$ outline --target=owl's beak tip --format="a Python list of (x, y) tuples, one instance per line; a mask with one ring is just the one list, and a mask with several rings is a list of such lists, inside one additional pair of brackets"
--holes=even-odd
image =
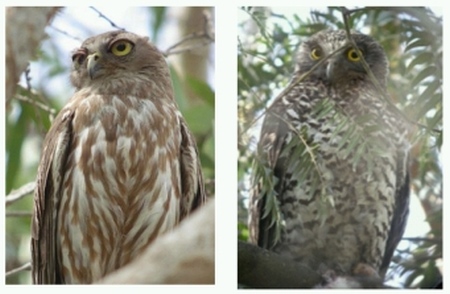
[(331, 81), (333, 79), (333, 75), (335, 66), (335, 62), (334, 62), (331, 60), (329, 60), (326, 66), (326, 76), (327, 80)]

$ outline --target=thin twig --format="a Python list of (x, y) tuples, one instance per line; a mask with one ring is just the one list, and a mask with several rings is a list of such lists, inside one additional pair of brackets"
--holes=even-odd
[(16, 95), (14, 98), (20, 101), (21, 101), (32, 104), (41, 109), (49, 113), (53, 116), (56, 115), (57, 111), (54, 109), (42, 103), (35, 100), (22, 95)]
[[(204, 15), (204, 21), (203, 30), (200, 32), (195, 32), (188, 35), (184, 37), (179, 41), (171, 46), (163, 53), (165, 57), (172, 55), (188, 52), (198, 48), (203, 47), (215, 41), (215, 35), (213, 27), (211, 21), (211, 16), (205, 10)], [(192, 43), (192, 41), (200, 41), (192, 45), (182, 48), (176, 49), (188, 43)]]
[(346, 13), (350, 15), (351, 14), (362, 11), (366, 11), (367, 9), (368, 8), (365, 7), (361, 8), (350, 9), (344, 8), (346, 9)]
[(84, 41), (80, 38), (72, 35), (67, 32), (56, 27), (50, 24), (49, 27), (62, 34), (63, 35), (64, 35), (70, 38), (80, 42), (82, 42)]
[(103, 18), (110, 23), (111, 26), (116, 28), (120, 30), (125, 30), (125, 29), (118, 26), (110, 19), (107, 17), (102, 13), (94, 7), (92, 6), (90, 6), (91, 9), (98, 13), (100, 18)]
[(5, 273), (5, 277), (8, 277), (23, 271), (27, 271), (31, 270), (31, 262), (29, 262), (17, 268), (11, 270)]
[(428, 242), (435, 243), (437, 244), (442, 243), (442, 238), (434, 238), (416, 237), (405, 237), (401, 239), (404, 240), (412, 242)]
[(6, 213), (6, 217), (31, 217), (32, 215), (32, 213), (28, 211), (7, 211)]
[[(202, 48), (211, 43), (213, 43), (209, 41), (201, 43), (199, 43), (192, 45), (188, 47), (177, 49), (171, 49), (171, 51), (169, 51), (163, 52), (164, 56), (175, 55), (190, 52), (194, 51), (194, 49)], [(193, 37), (188, 40), (191, 40), (197, 39), (204, 40), (205, 40), (203, 36), (198, 36), (200, 37)]]
[(17, 189), (10, 192), (6, 197), (5, 205), (7, 206), (21, 199), (34, 191), (35, 187), (35, 182), (31, 182), (24, 185)]

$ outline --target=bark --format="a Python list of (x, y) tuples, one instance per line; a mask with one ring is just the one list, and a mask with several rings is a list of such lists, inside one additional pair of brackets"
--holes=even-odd
[(60, 8), (56, 7), (6, 7), (6, 55), (6, 79), (5, 90), (6, 104), (12, 98), (15, 92), (17, 84), (22, 73), (26, 69), (28, 62), (36, 56), (37, 49), (41, 42), (46, 36), (44, 29), (49, 24)]
[(251, 244), (239, 241), (238, 244), (238, 283), (245, 287), (258, 288), (311, 288), (320, 283), (321, 279), (320, 275), (303, 265), (290, 259), (281, 256), (275, 253), (256, 246)]
[(384, 286), (380, 278), (368, 276), (333, 276), (331, 272), (326, 275), (320, 275), (305, 265), (275, 253), (248, 243), (238, 241), (238, 282), (242, 288), (310, 288), (333, 289), (343, 288), (347, 289), (352, 288), (391, 288)]
[(214, 257), (215, 247), (214, 226), (215, 228), (214, 200), (209, 200), (204, 206), (198, 210), (190, 217), (182, 222), (178, 228), (172, 232), (161, 237), (147, 248), (142, 255), (133, 262), (109, 275), (97, 283), (104, 284), (214, 284), (215, 278), (215, 261)]
[[(189, 77), (197, 80), (206, 81), (208, 74), (208, 63), (211, 57), (210, 50), (211, 44), (205, 44), (193, 50), (187, 51), (175, 58), (177, 61), (175, 65), (185, 80)], [(178, 24), (180, 37), (183, 37), (193, 33), (197, 33), (205, 31), (213, 30), (213, 23), (207, 23), (205, 17), (205, 13), (212, 14), (210, 18), (214, 18), (214, 10), (210, 7), (186, 7), (180, 9), (182, 10), (178, 18)], [(190, 99), (189, 103), (196, 104), (198, 99), (193, 91), (186, 85), (185, 92)]]

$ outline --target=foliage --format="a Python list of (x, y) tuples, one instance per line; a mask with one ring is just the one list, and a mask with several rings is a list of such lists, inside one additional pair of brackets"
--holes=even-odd
[[(16, 95), (6, 109), (6, 194), (35, 179), (43, 139), (55, 115), (68, 99), (73, 91), (68, 82), (68, 78), (70, 67), (69, 52), (61, 52), (61, 44), (68, 40), (80, 42), (79, 38), (75, 37), (77, 28), (73, 27), (70, 33), (63, 31), (57, 27), (48, 28), (53, 37), (43, 42), (42, 46), (39, 51), (37, 60), (31, 62), (30, 68), (19, 87)], [(179, 107), (196, 138), (202, 163), (208, 194), (213, 197), (214, 193), (215, 162), (214, 153), (214, 110), (215, 90), (208, 81), (181, 75), (168, 58), (176, 97)], [(7, 207), (6, 230), (6, 271), (16, 268), (30, 260), (30, 219), (32, 208), (32, 198), (30, 196)], [(163, 32), (168, 23), (167, 8), (159, 7), (146, 9), (149, 16), (149, 24), (143, 24), (155, 43)], [(6, 278), (6, 284), (19, 284), (30, 283), (30, 276), (28, 271)], [(90, 36), (93, 24), (85, 22), (79, 30), (84, 31), (86, 37)], [(72, 16), (65, 14), (64, 9), (58, 17), (70, 19)], [(189, 97), (186, 96), (186, 88), (191, 89), (193, 94)], [(102, 15), (103, 21), (108, 21), (107, 16)], [(110, 30), (116, 29), (111, 22)], [(192, 100), (193, 95), (196, 103), (187, 102)]]
[[(440, 161), (440, 152), (442, 141), (442, 19), (438, 17), (428, 8), (367, 7), (350, 10), (349, 28), (372, 35), (384, 47), (390, 62), (390, 75), (388, 85), (388, 91), (390, 100), (415, 127), (411, 155), (411, 185), (412, 197), (418, 197), (427, 216), (426, 221), (432, 229), (425, 235), (410, 241), (408, 250), (397, 251), (389, 278), (400, 280), (403, 287), (430, 287), (442, 278), (442, 173)], [(242, 7), (240, 13), (244, 19), (238, 26), (239, 31), (238, 44), (238, 92), (239, 176), (238, 208), (239, 206), (238, 234), (239, 240), (245, 240), (248, 235), (246, 224), (246, 214), (250, 174), (254, 173), (253, 168), (255, 146), (258, 136), (258, 131), (267, 106), (288, 84), (290, 75), (293, 71), (295, 52), (303, 39), (322, 29), (329, 28), (336, 29), (345, 27), (341, 8), (331, 7), (324, 11), (311, 10), (308, 16), (295, 14), (291, 17), (277, 14), (275, 9), (258, 7)]]

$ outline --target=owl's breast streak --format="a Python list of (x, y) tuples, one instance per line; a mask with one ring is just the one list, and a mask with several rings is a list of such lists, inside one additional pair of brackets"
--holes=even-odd
[[(158, 105), (147, 99), (127, 97), (93, 95), (84, 99), (77, 109), (73, 124), (79, 129), (73, 129), (72, 148), (67, 161), (73, 161), (75, 168), (65, 174), (64, 185), (69, 187), (62, 196), (58, 226), (59, 234), (58, 244), (67, 243), (61, 254), (64, 276), (73, 278), (68, 283), (93, 281), (118, 268), (127, 263), (160, 234), (172, 229), (179, 222), (180, 178), (180, 167), (178, 162), (166, 159), (178, 156), (180, 141), (180, 130), (167, 128), (176, 117), (175, 110), (166, 106)], [(74, 264), (78, 265), (79, 271), (67, 272)], [(88, 247), (89, 255), (82, 254)]]

